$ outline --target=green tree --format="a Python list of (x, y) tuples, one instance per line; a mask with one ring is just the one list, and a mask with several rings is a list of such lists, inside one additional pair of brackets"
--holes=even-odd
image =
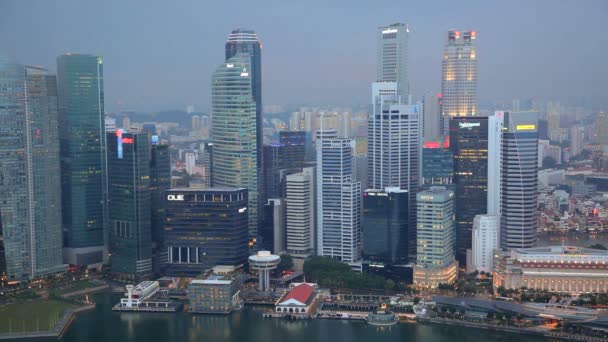
[(604, 250), (608, 250), (608, 248), (602, 244), (598, 243), (594, 244), (593, 244), (588, 247), (592, 249)]
[(288, 254), (284, 254), (280, 255), (281, 260), (278, 266), (277, 267), (277, 272), (281, 273), (282, 271), (293, 269), (293, 261), (292, 257)]

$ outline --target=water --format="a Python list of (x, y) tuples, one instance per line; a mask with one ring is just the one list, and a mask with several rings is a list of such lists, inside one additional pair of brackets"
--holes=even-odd
[[(363, 322), (328, 320), (289, 321), (278, 319), (263, 319), (260, 314), (268, 308), (256, 308), (246, 307), (243, 311), (235, 313), (230, 316), (208, 315), (191, 315), (186, 313), (170, 314), (135, 313), (119, 313), (111, 311), (111, 306), (120, 298), (114, 294), (104, 293), (95, 296), (98, 302), (96, 310), (80, 314), (72, 324), (61, 341), (66, 342), (122, 342), (127, 341), (144, 342), (167, 341), (270, 342), (278, 341), (301, 342), (329, 341), (333, 342), (350, 341), (423, 341), (434, 342), (445, 341), (454, 342), (507, 341), (530, 342), (551, 341), (540, 337), (492, 332), (482, 330), (438, 325), (412, 324), (399, 324), (386, 328), (372, 327)], [(37, 339), (25, 341), (50, 342), (54, 339)]]

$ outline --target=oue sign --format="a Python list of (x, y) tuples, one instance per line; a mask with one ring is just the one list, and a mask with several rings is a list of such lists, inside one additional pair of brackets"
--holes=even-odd
[(184, 195), (177, 195), (171, 194), (167, 196), (167, 200), (172, 201), (184, 201)]

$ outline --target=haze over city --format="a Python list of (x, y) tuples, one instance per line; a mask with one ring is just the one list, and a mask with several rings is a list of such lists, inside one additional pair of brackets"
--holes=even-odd
[(44, 1), (0, 1), (0, 39), (3, 51), (25, 63), (55, 69), (56, 56), (68, 52), (103, 55), (105, 67), (106, 111), (126, 109), (144, 110), (183, 109), (189, 103), (206, 112), (210, 104), (210, 78), (214, 69), (223, 62), (223, 44), (229, 32), (237, 26), (256, 30), (263, 45), (264, 104), (296, 104), (365, 105), (369, 103), (370, 82), (375, 81), (376, 27), (395, 22), (408, 22), (410, 29), (410, 81), (414, 97), (440, 92), (442, 51), (448, 30), (453, 28), (477, 30), (478, 34), (479, 74), (479, 105), (526, 97), (561, 101), (567, 104), (599, 105), (608, 103), (605, 82), (608, 77), (608, 38), (604, 26), (608, 18), (608, 1), (517, 1), (499, 2), (477, 1), (308, 1), (296, 2), (274, 1), (236, 1), (226, 2), (188, 1), (134, 1), (108, 0), (101, 2), (72, 0)]

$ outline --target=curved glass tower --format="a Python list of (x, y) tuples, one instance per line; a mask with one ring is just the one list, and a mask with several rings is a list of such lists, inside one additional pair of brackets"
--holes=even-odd
[(256, 104), (253, 94), (253, 81), (250, 69), (250, 55), (242, 53), (238, 53), (218, 67), (212, 76), (212, 131), (214, 167), (214, 186), (244, 188), (248, 188), (249, 232), (250, 238), (257, 237), (259, 202), (259, 150), (257, 144), (258, 133)]

